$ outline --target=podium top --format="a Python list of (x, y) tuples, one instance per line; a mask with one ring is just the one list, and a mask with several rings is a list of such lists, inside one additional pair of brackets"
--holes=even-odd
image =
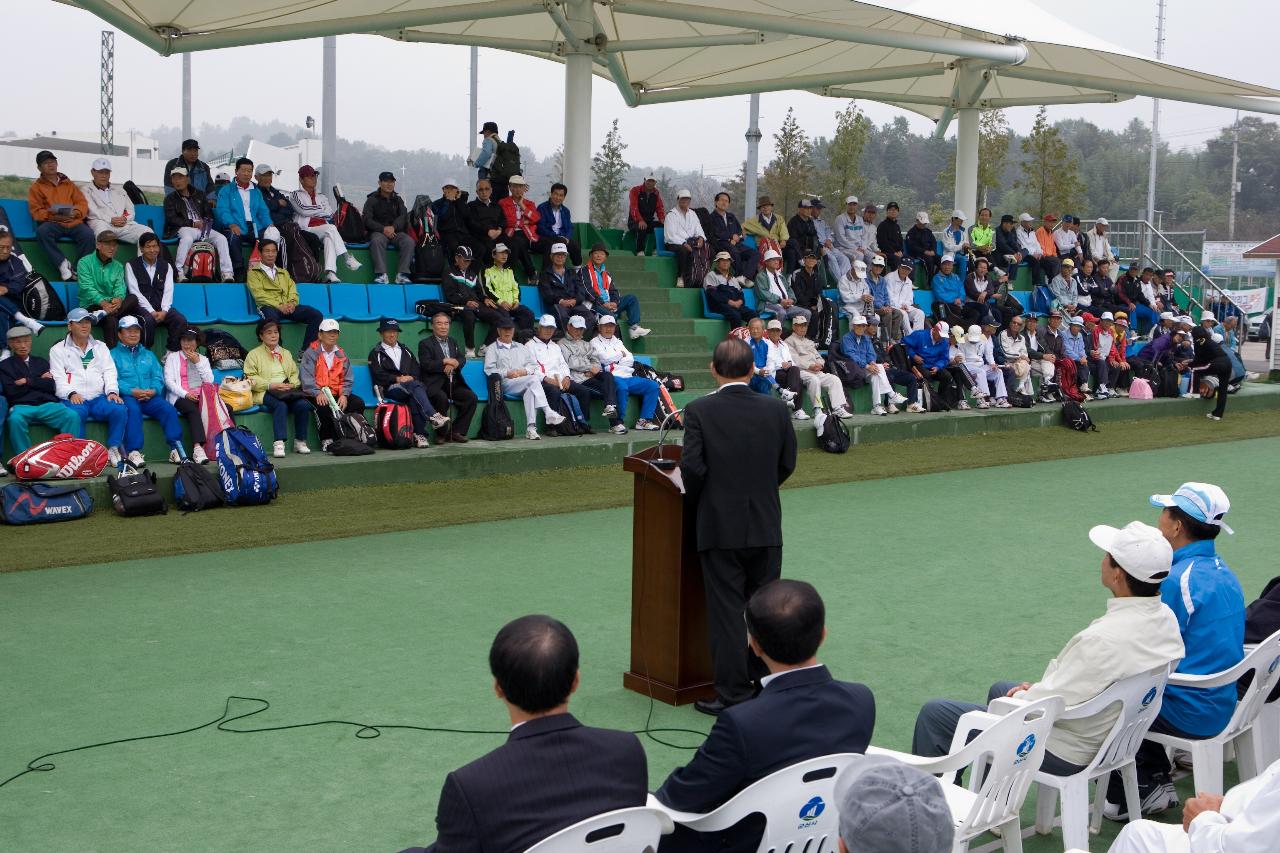
[[(646, 448), (624, 458), (623, 465), (625, 471), (644, 476), (647, 480), (651, 478), (653, 482), (665, 484), (666, 488), (684, 495), (685, 489), (681, 472), (678, 465), (682, 451), (681, 446), (668, 444)], [(669, 460), (675, 464), (668, 468), (655, 464), (655, 460)]]

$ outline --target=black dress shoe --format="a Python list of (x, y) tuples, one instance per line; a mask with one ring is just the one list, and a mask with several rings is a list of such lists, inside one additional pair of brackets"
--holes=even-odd
[(450, 441), (457, 443), (467, 443), (469, 438), (464, 434), (459, 432), (455, 432), (450, 435)]
[(699, 700), (695, 701), (694, 706), (697, 711), (713, 716), (717, 716), (729, 706), (718, 697), (711, 699)]

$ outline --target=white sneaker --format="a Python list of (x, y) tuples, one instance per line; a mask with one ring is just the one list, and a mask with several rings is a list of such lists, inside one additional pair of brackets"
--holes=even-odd
[(326, 271), (324, 277), (325, 283), (341, 283), (341, 280), (335, 271)]
[(870, 414), (876, 416), (886, 416), (888, 413), (883, 405), (877, 404), (870, 409)]
[(957, 405), (957, 409), (964, 411), (972, 409), (970, 405), (966, 400), (961, 399)]
[(111, 467), (119, 467), (122, 460), (120, 452), (115, 446), (108, 449), (108, 462)]
[(684, 288), (685, 286), (683, 278), (679, 275), (676, 280), (676, 288)]
[(176, 271), (175, 278), (176, 283), (185, 283), (187, 279), (185, 271), (182, 267), (178, 267)]
[(528, 426), (526, 430), (526, 439), (531, 440), (540, 440), (541, 437), (538, 432), (536, 426)]
[(643, 337), (651, 333), (651, 330), (638, 325), (633, 325), (629, 330), (629, 336), (632, 341)]
[(311, 452), (309, 447), (305, 441), (299, 440), (295, 440), (294, 445), (294, 452), (301, 455), (305, 455)]
[(660, 425), (657, 423), (651, 420), (641, 418), (636, 421), (633, 428), (640, 431), (656, 431), (660, 429)]
[(1250, 382), (1258, 380), (1260, 377), (1260, 373), (1252, 371), (1247, 371), (1245, 375), (1245, 380)]
[(389, 284), (389, 277), (385, 274), (382, 274), (374, 276), (373, 283), (378, 284)]
[(918, 403), (911, 403), (906, 410), (909, 413), (924, 413), (925, 409)]
[(74, 280), (75, 278), (75, 273), (68, 261), (64, 260), (59, 265), (58, 269), (60, 277), (65, 281)]
[(894, 405), (901, 405), (908, 402), (908, 398), (900, 393), (895, 392), (890, 395), (890, 403)]
[(643, 251), (637, 251), (635, 254), (636, 257), (643, 257), (645, 256), (645, 252)]
[(90, 313), (92, 320), (95, 325), (100, 323), (107, 315), (106, 311), (101, 309)]
[(623, 423), (619, 423), (608, 428), (610, 433), (619, 435), (626, 434), (628, 430)]
[(478, 357), (475, 349), (469, 348), (465, 350), (465, 354), (468, 359), (474, 359)]
[(1221, 421), (1222, 418), (1210, 412), (1206, 414), (1206, 417), (1211, 420), (1217, 421)]
[[(838, 418), (843, 419), (852, 418), (854, 415), (846, 406), (835, 407), (833, 414)], [(896, 413), (896, 407), (890, 407), (891, 413)]]
[(272, 454), (274, 458), (284, 458), (286, 454), (284, 441), (273, 441), (273, 452)]
[(396, 275), (395, 284), (408, 284), (412, 282), (409, 276), (401, 274)]
[(603, 410), (603, 414), (606, 418), (617, 417), (617, 409), (616, 405), (606, 405)]
[(976, 405), (979, 410), (985, 410), (991, 408), (991, 403), (985, 398), (981, 398)]
[(566, 417), (548, 408), (544, 412), (544, 418), (548, 426), (555, 426), (564, 422), (565, 418)]
[[(1141, 815), (1145, 816), (1160, 813), (1179, 805), (1179, 799), (1175, 788), (1172, 783), (1165, 783), (1154, 786), (1141, 800), (1140, 807)], [(1111, 803), (1108, 799), (1104, 804), (1104, 816), (1113, 821), (1124, 821), (1130, 819), (1127, 810), (1127, 805)]]
[(477, 347), (475, 351), (477, 358), (482, 358), (485, 354), (486, 350), (486, 346), (482, 345)]
[(778, 389), (782, 400), (788, 404), (795, 400), (796, 396), (797, 396), (795, 392), (785, 388), (783, 389)]
[(887, 410), (889, 414), (896, 414), (900, 411), (899, 407), (895, 404), (891, 402), (887, 406)]
[(431, 425), (437, 429), (444, 429), (449, 424), (451, 419), (442, 413), (437, 412), (429, 418)]
[(234, 273), (224, 273), (221, 278), (222, 283), (235, 283)]
[(320, 448), (321, 452), (327, 452), (329, 448), (332, 444), (334, 440), (328, 439), (323, 439), (320, 443)]
[(174, 449), (169, 453), (168, 461), (172, 464), (180, 464), (182, 460), (182, 457), (178, 450)]
[(15, 316), (19, 323), (31, 331), (33, 336), (37, 336), (44, 330), (44, 325), (33, 319), (25, 315)]
[(793, 415), (793, 419), (799, 421), (809, 420), (812, 418), (802, 409), (797, 409)]
[(420, 449), (427, 448), (430, 446), (427, 436), (420, 434), (415, 434), (414, 439), (415, 447)]
[(1000, 398), (995, 402), (995, 407), (1001, 409), (1008, 409), (1012, 408), (1012, 404), (1005, 398)]
[(349, 252), (344, 255), (344, 261), (347, 268), (353, 271), (360, 269), (362, 265), (360, 261), (354, 257), (352, 253)]
[(135, 467), (140, 467), (145, 466), (145, 458), (141, 452), (135, 450), (128, 453), (126, 458), (129, 464)]
[(208, 461), (208, 457), (202, 445), (196, 444), (193, 449), (192, 460), (198, 464), (202, 464)]
[(4, 477), (8, 475), (8, 471), (4, 467), (3, 465), (0, 465), (0, 477)]
[(1193, 399), (1199, 396), (1198, 394), (1189, 391), (1180, 395), (1181, 398), (1186, 399)]

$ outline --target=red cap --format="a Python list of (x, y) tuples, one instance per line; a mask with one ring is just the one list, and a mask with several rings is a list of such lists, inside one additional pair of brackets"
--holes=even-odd
[(301, 178), (315, 176), (319, 174), (315, 168), (308, 164), (300, 167), (298, 171), (298, 177)]

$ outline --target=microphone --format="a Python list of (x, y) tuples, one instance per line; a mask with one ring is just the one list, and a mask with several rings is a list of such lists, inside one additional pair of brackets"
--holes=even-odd
[(650, 461), (652, 465), (662, 470), (672, 470), (677, 467), (678, 461), (674, 459), (669, 459), (662, 456), (662, 450), (665, 444), (665, 439), (671, 423), (684, 409), (675, 409), (665, 417), (660, 424), (660, 433), (657, 447), (658, 457)]

